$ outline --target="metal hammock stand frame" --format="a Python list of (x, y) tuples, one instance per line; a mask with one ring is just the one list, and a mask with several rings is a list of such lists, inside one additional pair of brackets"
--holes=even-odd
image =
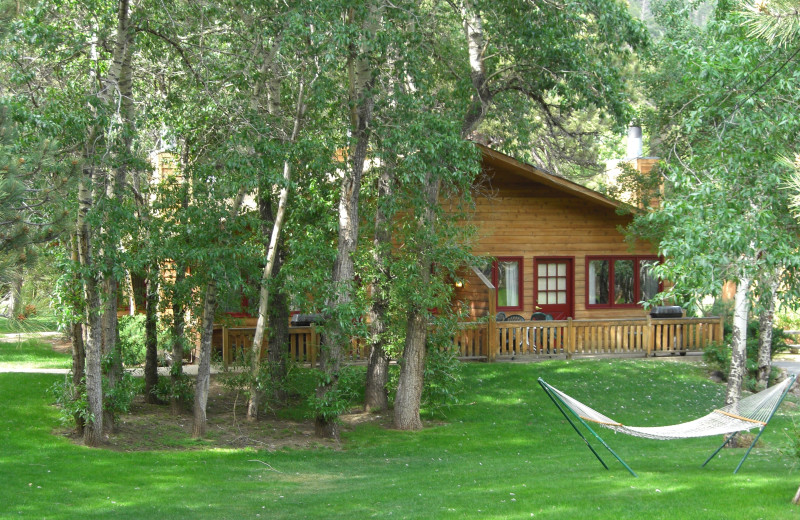
[[(624, 467), (635, 477), (639, 477), (622, 459), (589, 425), (585, 420), (568, 405), (564, 401), (558, 394), (557, 390), (539, 377), (538, 382), (548, 396), (595, 456), (605, 469), (609, 468), (567, 412), (567, 409)], [(792, 374), (788, 377), (792, 382), (787, 384), (779, 398), (770, 412), (768, 418), (759, 429), (758, 433), (739, 463), (733, 473), (737, 473), (764, 431), (766, 427), (787, 395), (789, 390), (793, 385), (797, 376)], [(746, 430), (742, 429), (726, 437), (725, 441), (708, 457), (701, 467), (705, 467), (725, 446), (731, 442), (738, 433)]]

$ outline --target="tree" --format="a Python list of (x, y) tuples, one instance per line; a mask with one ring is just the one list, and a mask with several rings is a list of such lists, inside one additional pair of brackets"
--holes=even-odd
[[(501, 141), (506, 131), (518, 138), (520, 132), (506, 130), (509, 112), (525, 107), (526, 113), (550, 131), (563, 137), (579, 138), (581, 134), (570, 130), (569, 121), (586, 108), (592, 107), (609, 116), (619, 126), (630, 120), (630, 107), (626, 101), (620, 69), (603, 65), (613, 63), (645, 44), (647, 40), (643, 27), (632, 19), (625, 9), (614, 2), (571, 5), (567, 11), (557, 3), (532, 6), (524, 2), (495, 3), (466, 0), (450, 3), (461, 26), (462, 55), (460, 80), (468, 78), (469, 99), (460, 98), (460, 138), (474, 137), (487, 122), (493, 122), (492, 130)], [(425, 328), (423, 308), (418, 301), (410, 310), (398, 394), (395, 404), (395, 427), (413, 429), (420, 428), (418, 395), (423, 383), (420, 360), (424, 358)], [(431, 208), (438, 205), (440, 185), (447, 176), (428, 179), (424, 215), (418, 222), (425, 228), (433, 228), (435, 218)], [(429, 242), (419, 251), (420, 280), (426, 280), (432, 262), (439, 258), (428, 256), (433, 244)], [(449, 45), (433, 45), (434, 52), (440, 54)], [(443, 63), (453, 62), (445, 55)], [(568, 71), (586, 71), (579, 75)], [(586, 37), (591, 34), (591, 46)], [(560, 137), (551, 143), (564, 141)], [(456, 159), (452, 164), (462, 166)]]
[(345, 324), (357, 317), (353, 312), (352, 300), (353, 282), (355, 275), (353, 256), (358, 245), (359, 229), (359, 199), (361, 192), (361, 184), (371, 132), (374, 102), (373, 91), (380, 64), (385, 61), (378, 37), (379, 32), (387, 27), (382, 15), (386, 6), (382, 0), (368, 2), (358, 10), (350, 8), (346, 14), (347, 22), (355, 36), (348, 42), (347, 57), (347, 71), (349, 95), (351, 143), (346, 168), (342, 176), (339, 208), (338, 247), (331, 278), (332, 292), (326, 304), (328, 315), (328, 323), (321, 347), (320, 366), (322, 373), (322, 381), (317, 390), (317, 402), (322, 404), (315, 418), (315, 432), (322, 437), (338, 437), (337, 422), (338, 412), (329, 410), (326, 404), (334, 400), (343, 358), (343, 348), (349, 341), (349, 328)]
[[(653, 134), (660, 137), (659, 149), (664, 158), (664, 189), (661, 207), (636, 216), (633, 227), (642, 235), (654, 239), (666, 261), (659, 267), (659, 274), (675, 284), (658, 298), (675, 296), (690, 305), (706, 294), (719, 295), (725, 280), (736, 281), (732, 363), (726, 399), (728, 403), (738, 400), (744, 375), (746, 324), (754, 294), (750, 288), (770, 297), (774, 274), (797, 263), (797, 225), (790, 217), (787, 192), (778, 188), (786, 181), (787, 170), (774, 159), (784, 150), (793, 149), (800, 119), (796, 118), (798, 98), (791, 74), (781, 75), (787, 54), (766, 48), (763, 43), (748, 39), (736, 14), (721, 12), (703, 30), (675, 17), (654, 56), (659, 60), (647, 81), (650, 95), (657, 108), (650, 121)], [(783, 292), (795, 290), (791, 277), (781, 277)], [(761, 301), (768, 308), (767, 297)]]

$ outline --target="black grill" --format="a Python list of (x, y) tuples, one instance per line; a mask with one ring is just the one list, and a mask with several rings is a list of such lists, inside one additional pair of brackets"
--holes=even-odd
[(656, 306), (651, 309), (650, 314), (651, 318), (659, 319), (678, 318), (683, 317), (683, 309), (679, 306)]
[(309, 326), (313, 324), (319, 324), (323, 322), (323, 314), (296, 314), (291, 317), (291, 326), (298, 327)]

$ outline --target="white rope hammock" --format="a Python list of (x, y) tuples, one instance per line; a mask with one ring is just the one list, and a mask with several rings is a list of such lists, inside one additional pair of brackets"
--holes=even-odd
[(592, 423), (622, 433), (638, 437), (661, 440), (726, 435), (725, 442), (703, 463), (703, 467), (727, 444), (740, 432), (758, 428), (759, 432), (734, 471), (737, 473), (796, 379), (796, 375), (792, 375), (780, 383), (763, 391), (745, 398), (734, 404), (715, 410), (703, 417), (688, 422), (672, 425), (652, 427), (627, 426), (608, 417), (553, 387), (539, 377), (538, 382), (564, 416), (602, 465), (608, 470), (607, 465), (570, 417), (569, 411), (630, 472), (633, 476), (637, 475), (603, 440), (588, 424)]
[(648, 427), (627, 426), (608, 417), (573, 398), (548, 384), (548, 386), (573, 413), (584, 420), (618, 432), (638, 437), (661, 440), (678, 439), (729, 434), (764, 427), (783, 398), (785, 390), (794, 382), (794, 378), (788, 378), (780, 383), (758, 393), (742, 399), (738, 402), (713, 411), (707, 415), (689, 422), (666, 426)]

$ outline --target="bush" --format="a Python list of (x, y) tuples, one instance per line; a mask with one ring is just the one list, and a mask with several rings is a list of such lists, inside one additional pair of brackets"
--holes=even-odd
[[(73, 423), (79, 417), (88, 422), (93, 419), (89, 411), (88, 399), (85, 386), (85, 377), (80, 386), (76, 386), (72, 380), (72, 374), (68, 373), (64, 380), (56, 383), (49, 389), (49, 393), (53, 396), (59, 409), (62, 423), (67, 424)], [(142, 389), (143, 381), (134, 377), (128, 373), (123, 373), (122, 378), (117, 383), (113, 389), (109, 389), (107, 379), (103, 376), (103, 403), (104, 409), (110, 412), (115, 418), (122, 414), (130, 413), (130, 408), (134, 398)]]
[(172, 378), (167, 376), (162, 376), (158, 378), (158, 382), (152, 391), (156, 398), (162, 402), (169, 402), (174, 398), (184, 403), (191, 403), (194, 401), (195, 379), (183, 375), (174, 383)]
[(63, 424), (74, 424), (77, 418), (81, 418), (84, 421), (88, 421), (92, 418), (89, 412), (88, 399), (85, 388), (85, 382), (78, 387), (72, 383), (72, 374), (70, 373), (61, 381), (55, 383), (49, 388), (48, 393), (53, 397), (60, 412), (60, 419)]
[[(729, 373), (732, 354), (731, 348), (732, 340), (732, 328), (726, 321), (725, 328), (725, 342), (721, 344), (717, 343), (709, 345), (704, 351), (703, 359), (711, 369), (720, 371), (725, 379)], [(748, 321), (746, 347), (747, 356), (746, 365), (747, 373), (744, 384), (749, 390), (755, 390), (757, 373), (758, 346), (760, 337), (759, 324), (757, 320)], [(784, 333), (782, 328), (773, 328), (771, 351), (771, 357), (777, 353), (786, 350), (788, 337)]]
[(144, 363), (146, 354), (145, 335), (145, 316), (141, 314), (131, 316), (123, 316), (119, 318), (119, 338), (123, 364), (127, 366), (138, 365)]

